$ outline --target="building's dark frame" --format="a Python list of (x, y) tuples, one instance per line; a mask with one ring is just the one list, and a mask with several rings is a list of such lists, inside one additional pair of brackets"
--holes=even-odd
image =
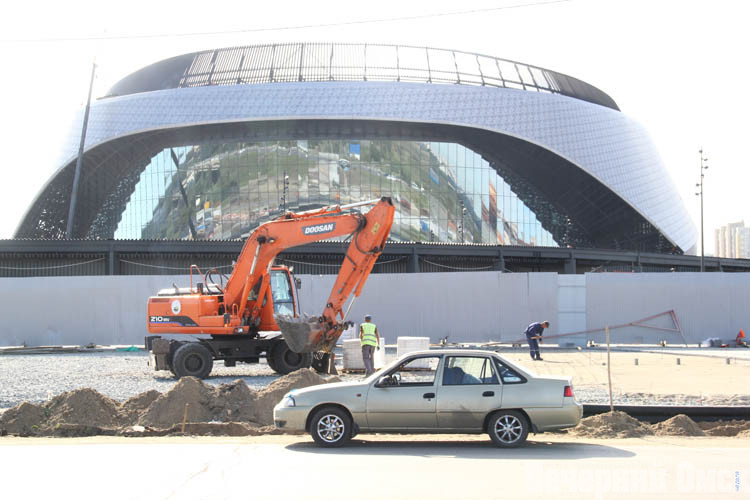
[[(171, 275), (188, 274), (190, 264), (197, 264), (204, 271), (217, 266), (228, 275), (244, 243), (240, 240), (207, 241), (85, 240), (2, 240), (0, 244), (0, 277), (108, 275)], [(506, 272), (555, 272), (563, 274), (579, 274), (589, 272), (695, 272), (700, 271), (700, 257), (695, 256), (589, 249), (505, 246), (493, 245), (390, 242), (374, 267), (373, 273), (455, 272), (499, 271)], [(320, 242), (282, 252), (277, 261), (295, 268), (295, 272), (301, 274), (337, 274), (346, 248), (341, 242)], [(750, 260), (707, 257), (705, 261), (706, 272), (750, 272)]]

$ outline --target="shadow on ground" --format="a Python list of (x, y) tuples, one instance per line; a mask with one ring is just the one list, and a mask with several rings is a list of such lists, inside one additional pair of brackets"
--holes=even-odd
[(496, 448), (489, 440), (485, 441), (409, 441), (408, 438), (400, 439), (371, 441), (356, 438), (346, 446), (339, 448), (321, 448), (310, 442), (301, 442), (288, 445), (285, 449), (298, 452), (325, 455), (355, 455), (440, 457), (501, 460), (505, 459), (512, 460), (542, 460), (546, 459), (557, 460), (561, 459), (578, 460), (592, 458), (625, 458), (634, 457), (635, 453), (612, 446), (575, 442), (549, 442), (542, 439), (529, 440), (523, 447), (512, 449)]

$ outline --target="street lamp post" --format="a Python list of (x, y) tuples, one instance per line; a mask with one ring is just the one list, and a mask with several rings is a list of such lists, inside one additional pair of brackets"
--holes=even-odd
[(700, 215), (701, 237), (701, 250), (700, 271), (704, 272), (705, 269), (704, 264), (704, 226), (703, 203), (703, 188), (704, 170), (708, 169), (708, 165), (706, 165), (708, 159), (703, 156), (703, 150), (702, 147), (699, 151), (700, 157), (700, 182), (695, 185), (701, 189), (696, 194), (696, 196), (700, 196)]

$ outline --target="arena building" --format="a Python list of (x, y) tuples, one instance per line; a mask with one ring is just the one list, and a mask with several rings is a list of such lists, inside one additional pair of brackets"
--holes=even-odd
[(394, 241), (624, 250), (668, 254), (689, 254), (695, 251), (697, 232), (645, 128), (623, 114), (613, 99), (592, 85), (555, 71), (488, 56), (451, 50), (388, 45), (311, 43), (234, 47), (186, 54), (152, 64), (122, 79), (91, 105), (78, 191), (72, 191), (83, 113), (73, 125), (54, 172), (26, 212), (16, 232), (16, 238), (57, 239), (65, 236), (71, 199), (76, 199), (72, 238), (90, 240), (228, 240), (245, 237), (254, 227), (282, 213), (391, 195), (398, 208), (391, 236)]

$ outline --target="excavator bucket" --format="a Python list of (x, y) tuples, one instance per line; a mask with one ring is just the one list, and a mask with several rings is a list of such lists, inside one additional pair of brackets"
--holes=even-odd
[(300, 353), (305, 352), (329, 351), (335, 344), (336, 338), (332, 339), (328, 338), (324, 329), (326, 323), (321, 323), (317, 316), (295, 318), (287, 315), (276, 315), (274, 319), (278, 325), (284, 339), (292, 351)]

